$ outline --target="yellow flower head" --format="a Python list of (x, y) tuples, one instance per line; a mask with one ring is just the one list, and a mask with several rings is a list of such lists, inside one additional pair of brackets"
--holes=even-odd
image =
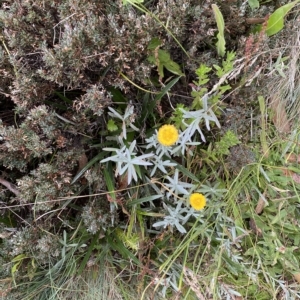
[(191, 206), (196, 210), (202, 210), (206, 205), (206, 199), (204, 195), (199, 193), (194, 193), (190, 195), (189, 201)]
[(164, 146), (171, 146), (175, 144), (179, 137), (179, 135), (178, 131), (174, 125), (163, 125), (158, 131), (157, 138), (159, 143), (163, 145)]

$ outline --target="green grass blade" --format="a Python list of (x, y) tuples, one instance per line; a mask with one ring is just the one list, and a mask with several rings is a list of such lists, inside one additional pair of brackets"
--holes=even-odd
[(150, 196), (138, 199), (133, 200), (128, 203), (128, 205), (129, 207), (134, 205), (139, 204), (146, 202), (152, 201), (158, 199), (162, 197), (161, 195), (152, 195), (154, 196)]
[(161, 100), (162, 97), (167, 94), (172, 87), (176, 84), (181, 77), (182, 76), (179, 76), (175, 78), (169, 82), (155, 98), (155, 102)]
[[(184, 167), (182, 165), (178, 164), (176, 166), (176, 168), (186, 176), (195, 181), (198, 183), (199, 183), (199, 179), (193, 174)], [(171, 159), (171, 162), (176, 163), (178, 162), (175, 161)]]
[(136, 256), (126, 248), (120, 240), (119, 240), (115, 235), (113, 240), (112, 237), (113, 236), (107, 236), (107, 240), (110, 246), (113, 250), (117, 251), (126, 259), (130, 259), (138, 265), (140, 265), (140, 263)]
[(103, 170), (104, 178), (106, 182), (107, 188), (110, 193), (109, 193), (113, 200), (116, 200), (115, 189), (114, 183), (113, 180), (113, 174), (112, 170), (111, 165), (112, 164), (108, 163), (108, 168), (104, 168)]
[(87, 262), (89, 259), (91, 255), (93, 250), (94, 250), (94, 247), (99, 238), (100, 237), (96, 234), (93, 238), (85, 255), (82, 261), (78, 270), (78, 275), (81, 275), (85, 267)]
[(98, 161), (102, 159), (103, 159), (106, 154), (105, 152), (101, 152), (88, 162), (85, 167), (76, 174), (71, 183), (71, 185), (75, 183), (82, 175)]

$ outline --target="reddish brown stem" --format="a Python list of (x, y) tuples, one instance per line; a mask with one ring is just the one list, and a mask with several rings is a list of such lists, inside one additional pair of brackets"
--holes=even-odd
[(247, 18), (246, 21), (247, 24), (260, 24), (264, 23), (265, 19), (266, 18)]

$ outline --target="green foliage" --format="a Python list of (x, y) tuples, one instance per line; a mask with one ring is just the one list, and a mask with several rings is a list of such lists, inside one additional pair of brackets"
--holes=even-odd
[(20, 266), (23, 260), (27, 259), (26, 255), (25, 254), (21, 254), (17, 256), (13, 259), (12, 258), (12, 263), (14, 263), (11, 269), (11, 274), (15, 285), (16, 285), (15, 278), (15, 274), (18, 270), (18, 269)]
[[(230, 89), (231, 89), (230, 85), (226, 84), (224, 86), (223, 82), (227, 83), (226, 76), (233, 70), (235, 57), (235, 52), (227, 52), (226, 59), (222, 61), (222, 66), (215, 64), (213, 66), (216, 71), (215, 73), (220, 80), (220, 84), (216, 85), (215, 90), (212, 96), (210, 97), (209, 102), (214, 106), (218, 102), (223, 94)], [(191, 95), (195, 98), (192, 104), (192, 108), (198, 109), (202, 107), (202, 98), (206, 95), (210, 94), (206, 86), (210, 80), (209, 75), (213, 68), (210, 68), (204, 64), (201, 64), (199, 68), (195, 71), (198, 80), (192, 82), (196, 85), (193, 89)]]
[(222, 66), (219, 66), (215, 64), (213, 65), (217, 72), (216, 71), (216, 75), (220, 78), (221, 78), (229, 72), (233, 70), (234, 65), (234, 61), (236, 57), (236, 53), (233, 51), (228, 51), (226, 57), (226, 59), (222, 61)]
[[(283, 268), (288, 274), (291, 274), (299, 269), (299, 260), (296, 255), (296, 250), (299, 243), (299, 238), (297, 238), (297, 228), (292, 223), (288, 222), (288, 219), (293, 220), (297, 215), (293, 206), (294, 205), (288, 206), (284, 201), (280, 207), (278, 204), (271, 203), (266, 209), (266, 213), (259, 217), (254, 216), (254, 221), (257, 227), (261, 230), (263, 237), (255, 246), (251, 247), (247, 250), (246, 254), (252, 257), (257, 256), (264, 261), (265, 265), (270, 267), (271, 274), (274, 276), (281, 274)], [(281, 235), (283, 239), (280, 238)]]
[(116, 233), (121, 242), (123, 242), (126, 247), (136, 251), (139, 250), (139, 236), (138, 234), (134, 234), (128, 235), (122, 230), (120, 229), (116, 229)]
[(282, 6), (279, 8), (273, 13), (271, 15), (268, 20), (267, 26), (266, 28), (266, 32), (268, 36), (271, 36), (277, 33), (283, 29), (284, 25), (284, 19), (285, 17), (289, 12), (299, 1), (300, 0), (297, 0)]
[(135, 3), (133, 4), (140, 4), (144, 2), (144, 0), (123, 0), (123, 5), (131, 4)]
[(248, 3), (251, 8), (251, 9), (255, 9), (260, 7), (260, 4), (258, 0), (248, 0)]
[(170, 54), (166, 51), (158, 48), (161, 46), (161, 41), (159, 41), (156, 37), (155, 39), (150, 41), (148, 48), (151, 52), (151, 53), (148, 57), (148, 61), (152, 64), (156, 64), (158, 73), (161, 80), (164, 76), (164, 72), (163, 69), (165, 68), (173, 74), (182, 76), (184, 75), (181, 70), (179, 65), (175, 62), (172, 60)]
[(195, 72), (197, 76), (198, 80), (196, 83), (194, 80), (194, 83), (198, 85), (198, 86), (206, 84), (209, 80), (209, 78), (208, 73), (213, 69), (208, 67), (204, 64), (201, 64), (200, 66)]
[[(296, 130), (285, 142), (277, 136), (268, 117), (267, 95), (257, 97), (256, 90), (260, 85), (247, 87), (239, 86), (239, 76), (246, 80), (258, 67), (255, 59), (247, 61), (244, 46), (238, 45), (232, 23), (241, 30), (237, 12), (226, 29), (230, 40), (225, 44), (225, 19), (235, 13), (230, 5), (225, 5), (224, 16), (216, 5), (200, 5), (194, 1), (181, 0), (159, 1), (126, 0), (119, 3), (104, 1), (59, 1), (37, 0), (33, 3), (26, 1), (6, 1), (0, 9), (1, 36), (0, 55), (0, 196), (1, 200), (0, 227), (0, 295), (6, 299), (107, 299), (108, 295), (114, 299), (168, 299), (180, 296), (185, 299), (262, 299), (300, 297), (290, 280), (299, 269), (298, 199), (299, 191), (298, 143), (299, 135)], [(276, 32), (282, 28), (283, 20), (297, 0), (279, 10), (270, 18), (267, 31)], [(198, 210), (190, 195), (200, 193), (206, 204), (204, 209)], [(277, 59), (275, 71), (288, 77), (282, 66), (282, 54)], [(212, 45), (217, 21), (217, 57)], [(255, 45), (258, 58), (269, 51), (266, 45), (261, 55), (259, 45)], [(253, 0), (248, 2), (252, 9), (260, 4)], [(270, 62), (266, 61), (259, 61), (259, 69)], [(233, 81), (236, 88), (229, 94)], [(259, 102), (251, 103), (251, 95)], [(293, 55), (282, 53), (284, 59)]]
[(220, 155), (229, 155), (229, 148), (239, 144), (240, 142), (236, 135), (232, 132), (233, 131), (228, 130), (218, 143), (216, 142), (214, 147), (213, 154), (217, 156)]
[(107, 127), (108, 131), (113, 132), (113, 131), (117, 131), (118, 130), (118, 126), (116, 125), (114, 120), (110, 119), (107, 124)]
[(204, 84), (208, 83), (209, 82), (209, 78), (208, 74), (212, 69), (203, 64), (202, 63), (198, 69), (197, 69), (195, 73), (196, 73), (198, 80), (199, 81), (194, 81), (194, 83), (197, 87), (193, 89), (192, 93), (191, 94), (194, 98), (193, 105), (192, 103), (192, 108), (201, 108), (201, 100), (204, 95), (208, 90)]
[(218, 40), (216, 44), (217, 48), (218, 55), (222, 57), (225, 55), (226, 48), (225, 47), (226, 42), (225, 41), (224, 33), (225, 25), (222, 13), (221, 12), (217, 5), (213, 4), (212, 3), (212, 7), (215, 19), (217, 23), (218, 31), (217, 38)]
[(174, 125), (178, 128), (180, 128), (182, 125), (183, 113), (182, 109), (186, 109), (186, 107), (182, 104), (177, 104), (177, 105), (170, 119)]
[(151, 51), (153, 51), (159, 47), (162, 46), (162, 42), (159, 38), (155, 37), (153, 38), (152, 38), (148, 45), (147, 49)]

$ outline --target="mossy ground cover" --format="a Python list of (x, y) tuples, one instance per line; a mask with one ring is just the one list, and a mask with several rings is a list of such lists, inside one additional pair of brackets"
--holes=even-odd
[(299, 111), (299, 8), (296, 1), (194, 1), (190, 0), (148, 1), (2, 1), (0, 12), (0, 172), (0, 299), (243, 299), (300, 299), (299, 243)]

